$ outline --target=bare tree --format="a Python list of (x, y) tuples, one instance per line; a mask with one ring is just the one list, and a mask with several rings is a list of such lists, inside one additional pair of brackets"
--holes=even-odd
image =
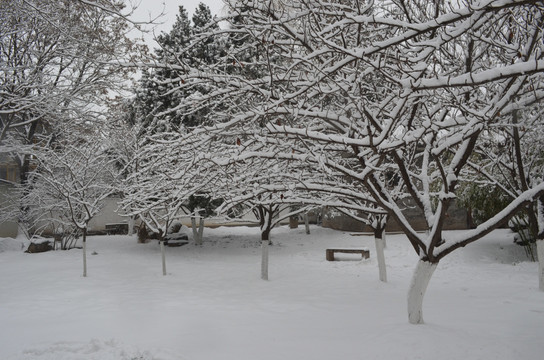
[[(261, 151), (256, 145), (245, 147), (243, 154), (246, 158), (276, 158), (303, 163), (309, 161), (320, 165), (322, 171), (332, 171), (362, 184), (375, 203), (399, 223), (419, 258), (408, 296), (409, 322), (423, 323), (422, 302), (430, 278), (442, 258), (491, 232), (544, 193), (544, 184), (535, 183), (517, 194), (501, 212), (475, 229), (455, 235), (446, 235), (443, 230), (449, 208), (455, 200), (459, 182), (465, 177), (469, 162), (487, 129), (498, 126), (512, 128), (511, 113), (542, 100), (542, 21), (543, 9), (540, 3), (516, 0), (502, 1), (489, 0), (476, 2), (378, 1), (367, 3), (356, 1), (340, 1), (324, 4), (318, 1), (260, 2), (240, 0), (229, 2), (231, 27), (210, 32), (210, 36), (225, 33), (248, 39), (261, 55), (250, 63), (238, 60), (236, 48), (226, 54), (224, 62), (239, 67), (239, 72), (227, 72), (216, 66), (181, 64), (178, 69), (183, 79), (178, 87), (208, 86), (209, 93), (188, 98), (174, 109), (177, 113), (188, 113), (208, 103), (224, 104), (208, 117), (215, 125), (202, 130), (214, 135), (234, 136), (251, 132), (260, 135)], [(406, 197), (419, 208), (429, 230), (424, 234), (417, 233), (402, 212)], [(259, 69), (257, 77), (246, 68)]]
[(72, 1), (64, 0), (45, 1), (26, 0), (9, 0), (0, 2), (0, 153), (17, 164), (20, 176), (18, 182), (22, 189), (21, 197), (32, 191), (31, 174), (33, 168), (31, 154), (36, 145), (47, 147), (63, 134), (54, 133), (57, 123), (65, 124), (70, 121), (75, 123), (93, 122), (105, 111), (112, 96), (123, 92), (129, 85), (129, 76), (133, 73), (140, 54), (146, 48), (128, 37), (128, 32), (135, 27), (128, 19), (131, 10), (125, 10), (124, 2), (116, 0)]
[[(45, 200), (38, 204), (24, 204), (28, 207), (34, 207), (38, 205), (40, 211), (50, 213), (51, 220), (66, 219), (81, 233), (83, 245), (83, 276), (87, 277), (87, 261), (86, 250), (88, 227), (90, 220), (101, 210), (104, 200), (116, 191), (115, 183), (119, 173), (116, 164), (116, 159), (111, 156), (105, 136), (101, 131), (101, 125), (81, 123), (74, 130), (74, 122), (69, 122), (67, 131), (60, 131), (65, 136), (56, 138), (54, 145), (50, 147), (37, 146), (32, 154), (36, 162), (36, 169), (33, 173), (35, 185), (28, 194), (34, 194), (30, 198), (40, 198)], [(49, 219), (46, 217), (41, 217), (41, 222)]]

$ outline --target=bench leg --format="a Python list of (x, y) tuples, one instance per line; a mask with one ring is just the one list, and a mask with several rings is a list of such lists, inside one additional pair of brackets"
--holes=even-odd
[(326, 260), (329, 261), (334, 261), (334, 252), (331, 250), (326, 250)]

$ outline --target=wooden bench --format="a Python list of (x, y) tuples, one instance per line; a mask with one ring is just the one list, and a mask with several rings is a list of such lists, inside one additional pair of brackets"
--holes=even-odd
[(330, 249), (326, 249), (326, 260), (329, 261), (335, 261), (334, 254), (337, 253), (350, 253), (361, 254), (363, 259), (368, 259), (370, 255), (370, 253), (368, 249), (364, 248), (332, 248)]

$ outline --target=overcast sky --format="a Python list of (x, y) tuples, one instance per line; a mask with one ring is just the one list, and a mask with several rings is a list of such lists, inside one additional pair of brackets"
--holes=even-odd
[[(191, 17), (194, 11), (200, 2), (206, 4), (210, 9), (213, 15), (220, 15), (220, 12), (223, 6), (222, 0), (129, 0), (135, 4), (140, 4), (133, 17), (132, 18), (137, 21), (147, 21), (160, 15), (164, 11), (166, 15), (158, 20), (162, 23), (155, 27), (155, 33), (158, 35), (162, 31), (168, 32), (171, 28), (176, 18), (179, 6), (183, 5)], [(145, 35), (146, 40), (151, 47), (155, 47), (152, 39), (153, 35)]]

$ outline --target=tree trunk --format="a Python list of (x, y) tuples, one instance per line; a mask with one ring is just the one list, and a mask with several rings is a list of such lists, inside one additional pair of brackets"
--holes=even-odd
[(539, 232), (538, 220), (536, 212), (532, 206), (527, 207), (527, 218), (528, 222), (529, 238), (533, 239), (537, 237)]
[(134, 235), (134, 224), (135, 220), (133, 216), (131, 216), (129, 217), (128, 228), (128, 233), (126, 233), (130, 236)]
[(466, 211), (467, 211), (467, 227), (468, 229), (472, 229), (476, 228), (472, 214), (472, 208), (470, 207), (468, 207)]
[[(191, 218), (191, 225), (193, 234), (193, 238), (196, 245), (201, 245), (202, 243), (202, 239), (204, 224), (204, 220), (201, 216), (196, 216)], [(197, 217), (198, 219), (198, 226), (197, 223)]]
[(199, 217), (198, 235), (198, 245), (202, 245), (203, 239), (204, 220), (204, 218), (203, 217)]
[(386, 265), (385, 261), (384, 248), (384, 243), (383, 236), (384, 232), (383, 229), (374, 229), (375, 239), (375, 244), (378, 263), (379, 271), (379, 279), (383, 282), (387, 282)]
[(298, 228), (298, 216), (294, 215), (289, 217), (289, 225), (290, 229), (293, 229)]
[[(29, 175), (31, 171), (31, 154), (23, 154), (25, 155), (15, 157), (19, 168), (19, 182), (22, 189), (22, 197), (23, 197), (29, 194), (33, 185), (30, 181)], [(36, 133), (38, 126), (42, 124), (41, 120), (33, 121), (26, 130), (24, 145), (29, 145), (34, 143)], [(20, 208), (21, 213), (19, 219), (24, 227), (26, 233), (30, 232), (30, 226), (28, 217), (29, 205), (25, 205)]]
[(538, 267), (539, 289), (540, 291), (544, 291), (544, 196), (540, 196), (537, 202), (537, 215), (538, 233), (536, 237), (537, 258), (539, 263)]
[(537, 250), (537, 254), (539, 266), (539, 289), (540, 291), (544, 291), (544, 240), (537, 240), (536, 242)]
[(264, 280), (268, 280), (268, 273), (269, 253), (269, 245), (270, 241), (268, 240), (262, 240), (261, 245), (262, 254), (261, 267), (261, 279)]
[(261, 248), (262, 252), (261, 267), (261, 279), (268, 280), (269, 249), (270, 241), (270, 232), (273, 227), (272, 222), (272, 218), (274, 214), (274, 205), (267, 208), (260, 206), (259, 209), (260, 216), (259, 217), (261, 233)]
[(163, 240), (162, 239), (159, 241), (160, 245), (161, 254), (162, 264), (162, 268), (163, 276), (167, 275), (166, 274), (166, 266), (165, 253), (165, 249)]
[(83, 229), (82, 241), (83, 245), (83, 277), (87, 277), (87, 265), (86, 246), (86, 240), (87, 228)]
[(193, 239), (196, 245), (197, 243), (198, 245), (198, 231), (196, 221), (196, 217), (192, 216), (194, 217), (191, 217), (191, 226), (193, 234)]
[(408, 311), (409, 323), (414, 324), (424, 324), (423, 317), (422, 306), (425, 293), (430, 280), (436, 268), (438, 263), (431, 263), (427, 261), (420, 260), (415, 269), (408, 293)]
[(268, 280), (268, 274), (269, 256), (269, 252), (270, 238), (269, 240), (270, 230), (268, 229), (264, 229), (261, 233), (261, 248), (262, 252), (261, 267), (261, 279), (264, 280)]
[(307, 213), (305, 213), (304, 216), (305, 227), (306, 233), (307, 234), (309, 235), (310, 234), (309, 217)]

